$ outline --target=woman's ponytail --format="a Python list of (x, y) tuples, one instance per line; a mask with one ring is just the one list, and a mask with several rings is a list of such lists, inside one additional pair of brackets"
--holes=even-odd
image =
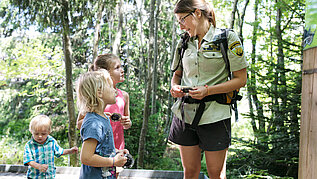
[(210, 7), (210, 5), (206, 3), (206, 5), (208, 10), (207, 14), (208, 12), (208, 16), (207, 16), (209, 20), (212, 24), (214, 27), (215, 28), (216, 28), (216, 24), (215, 15), (214, 11), (212, 7)]
[(89, 71), (95, 71), (94, 66), (94, 64), (90, 65), (90, 66), (88, 70)]

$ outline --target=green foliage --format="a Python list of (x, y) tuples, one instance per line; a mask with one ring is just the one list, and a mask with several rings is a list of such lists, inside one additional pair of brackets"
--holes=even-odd
[(2, 135), (0, 142), (0, 149), (1, 147), (0, 154), (0, 163), (3, 164), (23, 164), (23, 158), (24, 144), (26, 143), (28, 139), (26, 138), (21, 138), (18, 141), (16, 137), (8, 136), (10, 135), (4, 136)]
[[(267, 151), (258, 149), (254, 147), (254, 144), (252, 140), (242, 140), (237, 138), (232, 141), (237, 146), (244, 146), (246, 147), (229, 148), (229, 155), (227, 163), (227, 167), (232, 175), (245, 176), (251, 177), (253, 175), (257, 175), (263, 172), (262, 174), (269, 174), (280, 176), (286, 176), (295, 178), (297, 177), (298, 163), (298, 158), (294, 157), (290, 157), (295, 155), (290, 153), (293, 149), (289, 148), (283, 150), (279, 150), (277, 151), (273, 149)], [(294, 147), (296, 152), (296, 144), (294, 143), (287, 147)], [(269, 176), (265, 175), (263, 176)]]
[(157, 122), (161, 121), (161, 116), (158, 114), (156, 114), (151, 116), (149, 122), (152, 126), (149, 126), (146, 138), (146, 146), (145, 146), (147, 153), (144, 158), (145, 158), (145, 167), (143, 168), (154, 169), (160, 169), (161, 167), (161, 159), (163, 156), (165, 149), (166, 149), (165, 140), (167, 136), (164, 135), (163, 126)]
[[(133, 157), (135, 158), (137, 157), (139, 140), (139, 136), (142, 124), (143, 119), (143, 115), (142, 111), (144, 103), (143, 99), (140, 100), (139, 96), (143, 94), (141, 93), (142, 89), (142, 86), (139, 86), (135, 85), (128, 90), (122, 89), (129, 93), (130, 101), (130, 116), (132, 123), (132, 125), (130, 129), (124, 131), (126, 147), (130, 152)], [(120, 88), (120, 86), (117, 87)]]
[[(63, 69), (64, 71), (61, 49), (57, 46), (53, 47), (56, 49), (47, 48), (42, 44), (41, 37), (36, 39), (18, 38), (9, 38), (2, 40), (1, 47), (7, 55), (0, 61), (1, 65), (1, 71), (3, 71), (6, 79), (3, 83), (0, 92), (1, 101), (0, 112), (1, 114), (0, 121), (2, 128), (0, 135), (7, 135), (14, 136), (18, 138), (23, 138), (28, 136), (28, 125), (31, 118), (39, 114), (45, 114), (51, 117), (53, 123), (58, 123), (61, 119), (63, 124), (67, 121), (66, 112), (66, 102), (62, 99), (65, 99)], [(65, 132), (64, 125), (60, 125), (64, 127), (53, 128), (53, 131), (64, 138), (68, 135)]]
[[(298, 169), (299, 133), (301, 81), (301, 61), (302, 48), (301, 46), (302, 32), (297, 29), (303, 25), (303, 11), (302, 1), (296, 1), (260, 2), (261, 8), (259, 14), (267, 16), (269, 23), (260, 20), (250, 25), (259, 25), (258, 33), (254, 33), (256, 39), (256, 54), (251, 54), (252, 63), (248, 70), (249, 72), (248, 90), (252, 104), (252, 111), (246, 115), (251, 118), (251, 123), (255, 140), (248, 142), (239, 139), (242, 145), (248, 146), (249, 150), (245, 151), (240, 150), (237, 157), (227, 163), (237, 164), (242, 163), (248, 165), (244, 166), (239, 166), (229, 165), (235, 168), (239, 167), (239, 171), (243, 170), (242, 174), (247, 176), (248, 167), (260, 171), (279, 176), (287, 176), (296, 178)], [(277, 7), (281, 12), (281, 35), (276, 31)], [(262, 173), (250, 172), (254, 174), (258, 175)], [(294, 3), (295, 7), (288, 6)], [(245, 158), (249, 160), (242, 160)]]
[[(125, 131), (125, 139), (126, 147), (135, 158), (137, 158), (139, 143), (139, 136), (143, 121), (143, 115), (142, 111), (143, 109), (144, 103), (143, 99), (139, 99), (140, 92), (143, 90), (140, 86), (134, 86), (134, 90), (132, 86), (129, 90), (125, 90), (129, 93), (130, 99), (130, 111), (131, 115), (132, 127)], [(159, 124), (161, 116), (159, 114), (151, 116), (149, 123), (152, 125), (149, 125), (147, 136), (146, 149), (147, 153), (145, 157), (146, 168), (151, 169), (159, 167), (161, 164), (161, 159), (165, 150), (166, 146), (161, 144), (165, 141), (166, 136), (162, 132), (161, 124)]]
[[(28, 129), (31, 118), (39, 114), (44, 114), (49, 116), (53, 123), (51, 135), (58, 140), (60, 145), (64, 148), (68, 148), (68, 124), (68, 119), (66, 109), (64, 78), (63, 54), (58, 41), (54, 41), (54, 36), (48, 39), (46, 34), (37, 38), (10, 38), (2, 39), (1, 48), (6, 55), (1, 62), (1, 70), (5, 75), (0, 88), (0, 125), (0, 134), (3, 139), (1, 142), (1, 148), (4, 149), (1, 155), (2, 163), (13, 164), (22, 164), (23, 151), (25, 143), (32, 137)], [(67, 156), (56, 159), (57, 166), (66, 166), (69, 162)], [(74, 79), (84, 70), (79, 69), (74, 69)], [(13, 149), (12, 145), (16, 146)]]
[[(288, 0), (275, 3), (271, 1), (259, 1), (259, 19), (255, 22), (249, 18), (245, 20), (245, 29), (255, 26), (259, 26), (254, 43), (257, 49), (256, 54), (251, 54), (251, 49), (253, 34), (244, 29), (246, 56), (249, 61), (249, 72), (254, 72), (248, 79), (248, 86), (256, 91), (247, 91), (244, 96), (257, 94), (258, 106), (251, 100), (254, 114), (247, 113), (242, 117), (249, 117), (249, 121), (233, 130), (234, 137), (233, 145), (229, 150), (227, 170), (228, 178), (280, 178), (287, 176), (296, 178), (298, 161), (301, 76), (301, 59), (302, 49), (301, 44), (302, 32), (297, 30), (303, 26), (304, 9), (303, 0), (293, 1)], [(1, 151), (1, 160), (12, 164), (21, 162), (21, 152), (25, 143), (31, 136), (28, 130), (28, 125), (31, 118), (36, 115), (42, 113), (49, 115), (53, 122), (53, 130), (52, 134), (60, 143), (62, 147), (68, 148), (68, 119), (66, 107), (65, 77), (61, 36), (55, 32), (61, 32), (61, 4), (57, 1), (4, 0), (0, 2), (0, 33), (2, 38), (0, 42), (0, 134), (5, 140), (1, 140), (0, 147), (10, 152)], [(146, 74), (149, 68), (147, 66), (148, 44), (149, 39), (148, 14), (150, 1), (145, 1), (141, 9), (135, 8), (127, 8), (124, 14), (124, 28), (121, 41), (121, 50), (119, 55), (124, 65), (127, 79), (117, 87), (128, 92), (130, 96), (130, 112), (133, 125), (130, 129), (125, 130), (125, 138), (126, 146), (135, 159), (137, 158), (139, 138), (143, 120), (144, 100), (144, 89), (147, 83)], [(150, 169), (182, 170), (181, 163), (178, 150), (166, 143), (166, 120), (169, 116), (168, 111), (168, 101), (170, 77), (170, 66), (172, 50), (173, 8), (175, 2), (163, 1), (160, 8), (158, 28), (158, 59), (157, 90), (155, 106), (157, 110), (149, 119), (145, 150), (145, 168)], [(78, 1), (69, 1), (71, 24), (71, 38), (74, 61), (73, 66), (73, 80), (80, 74), (86, 70), (91, 62), (93, 30), (98, 4), (93, 1), (82, 0)], [(114, 7), (116, 2), (105, 2), (105, 13), (101, 27), (99, 49), (99, 53), (109, 53), (117, 31), (117, 13)], [(223, 1), (213, 0), (213, 5), (216, 15), (218, 27), (225, 27), (228, 20), (222, 14), (229, 14), (232, 9), (232, 1), (227, 0)], [(282, 9), (282, 43), (284, 58), (284, 67), (280, 62), (277, 55), (278, 47), (275, 24), (277, 6)], [(26, 38), (28, 31), (21, 31), (21, 27), (29, 27), (31, 23), (35, 29), (41, 32), (45, 30), (51, 33), (43, 33), (37, 38)], [(67, 165), (68, 161), (67, 157), (56, 159), (56, 166), (62, 166)], [(124, 1), (127, 7), (136, 7), (135, 1)], [(241, 12), (244, 2), (238, 1), (238, 7)], [(207, 175), (205, 162), (203, 159), (202, 169)], [(14, 144), (17, 150), (9, 149), (10, 142)], [(251, 14), (254, 4), (251, 4), (247, 13)], [(13, 32), (19, 32), (18, 36), (12, 37)], [(254, 61), (249, 60), (254, 57)]]

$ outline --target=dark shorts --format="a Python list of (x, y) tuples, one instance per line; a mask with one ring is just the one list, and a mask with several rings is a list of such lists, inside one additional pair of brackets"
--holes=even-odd
[(183, 130), (182, 123), (183, 122), (174, 116), (171, 127), (170, 133), (168, 139), (174, 143), (183, 146), (190, 146), (199, 145), (200, 148), (205, 151), (218, 151), (223, 150), (229, 147), (231, 143), (231, 120), (230, 118), (213, 123), (209, 124), (201, 125), (198, 126), (197, 130), (193, 130), (189, 128), (190, 125), (186, 123), (185, 131)]

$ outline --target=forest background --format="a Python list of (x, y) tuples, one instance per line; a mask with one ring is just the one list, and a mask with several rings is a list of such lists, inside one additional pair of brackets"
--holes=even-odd
[[(165, 170), (182, 170), (180, 157), (177, 148), (167, 141), (172, 115), (170, 108), (174, 101), (169, 94), (171, 74), (170, 65), (173, 58), (176, 44), (180, 37), (181, 32), (173, 14), (175, 0), (54, 0), (0, 0), (0, 138), (0, 163), (11, 164), (23, 164), (23, 147), (31, 136), (28, 127), (31, 118), (42, 113), (50, 116), (53, 121), (53, 130), (52, 134), (65, 149), (75, 145), (81, 147), (79, 132), (75, 126), (77, 114), (74, 80), (82, 73), (87, 71), (89, 66), (98, 54), (113, 53), (119, 56), (124, 66), (126, 80), (117, 87), (130, 93), (130, 107), (132, 127), (125, 131), (126, 146), (137, 161), (133, 168)], [(227, 164), (228, 178), (265, 178), (269, 176), (275, 178), (297, 178), (298, 168), (301, 91), (302, 40), (305, 22), (305, 0), (212, 0), (208, 2), (214, 7), (218, 28), (233, 28), (243, 41), (246, 58), (249, 63), (247, 86), (240, 91), (244, 98), (238, 105), (240, 114), (238, 123), (233, 119), (233, 138), (229, 153)], [(56, 161), (56, 166), (80, 166), (79, 155), (59, 157)], [(205, 164), (201, 170), (206, 173)]]

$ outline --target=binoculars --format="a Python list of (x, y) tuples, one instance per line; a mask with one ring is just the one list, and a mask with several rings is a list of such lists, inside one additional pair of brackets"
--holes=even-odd
[(134, 160), (131, 154), (126, 154), (123, 156), (127, 157), (127, 161), (124, 165), (123, 167), (126, 168), (131, 168), (134, 164)]
[(110, 117), (111, 120), (115, 122), (119, 121), (121, 118), (122, 117), (121, 114), (117, 113), (112, 113), (112, 115)]
[(188, 90), (193, 90), (193, 88), (189, 87), (183, 87), (181, 88), (182, 92), (187, 93), (190, 91)]

